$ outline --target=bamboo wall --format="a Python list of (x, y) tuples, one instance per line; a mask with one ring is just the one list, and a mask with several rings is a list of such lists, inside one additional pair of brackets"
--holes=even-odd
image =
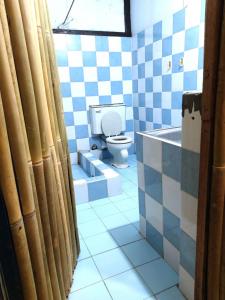
[(57, 71), (51, 30), (47, 8), (46, 0), (0, 0), (0, 72), (1, 76), (0, 85), (0, 187), (3, 193), (10, 223), (13, 240), (21, 278), (24, 299), (32, 299), (51, 300), (65, 299), (69, 292), (71, 284), (73, 271), (79, 251), (79, 243), (77, 229), (73, 185), (70, 161), (67, 149), (67, 144), (63, 120), (58, 76)]

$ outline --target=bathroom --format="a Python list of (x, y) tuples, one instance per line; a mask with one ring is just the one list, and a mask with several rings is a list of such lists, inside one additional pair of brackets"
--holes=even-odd
[[(197, 194), (201, 122), (200, 113), (195, 104), (199, 101), (199, 94), (202, 90), (205, 0), (196, 1), (131, 1), (131, 21), (132, 37), (86, 34), (55, 30), (54, 39), (63, 100), (64, 117), (73, 172), (81, 246), (81, 253), (69, 299), (96, 299), (112, 299), (194, 299), (194, 273), (196, 237)], [(118, 136), (129, 158), (116, 157), (109, 148), (111, 143), (107, 142), (107, 136)], [(195, 93), (194, 98), (187, 96), (187, 102), (192, 103), (193, 111), (184, 106), (182, 118), (182, 101), (184, 93)], [(168, 274), (160, 287), (159, 280), (164, 273)], [(91, 275), (84, 278), (87, 269)], [(100, 125), (95, 126), (98, 116)], [(116, 166), (118, 159), (121, 164)], [(106, 115), (104, 122), (101, 118)], [(158, 273), (153, 276), (158, 268)]]
[(6, 300), (185, 300), (225, 299), (224, 279), (224, 220), (225, 168), (224, 85), (225, 67), (224, 54), (225, 36), (224, 31), (225, 0), (0, 0), (0, 257), (0, 298)]

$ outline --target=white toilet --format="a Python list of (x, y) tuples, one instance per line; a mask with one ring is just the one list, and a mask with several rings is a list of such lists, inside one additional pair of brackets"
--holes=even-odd
[(90, 117), (92, 133), (96, 135), (104, 134), (109, 152), (113, 155), (113, 165), (118, 168), (127, 168), (128, 166), (127, 160), (128, 156), (128, 149), (131, 145), (133, 141), (130, 137), (124, 135), (120, 135), (126, 128), (126, 106), (122, 103), (117, 104), (103, 105), (94, 105), (90, 106)]

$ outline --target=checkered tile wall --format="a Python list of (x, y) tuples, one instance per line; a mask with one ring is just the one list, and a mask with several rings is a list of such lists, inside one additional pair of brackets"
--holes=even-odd
[(55, 46), (61, 85), (61, 91), (63, 99), (64, 115), (71, 158), (73, 163), (77, 163), (77, 151), (82, 150), (89, 150), (93, 144), (97, 144), (97, 146), (101, 147), (101, 141), (98, 137), (92, 136), (90, 127), (89, 114), (89, 105), (98, 104), (107, 104), (123, 102), (127, 105), (126, 114), (126, 135), (133, 138), (134, 134), (133, 129), (132, 77), (132, 63), (131, 38), (75, 35), (54, 35)]
[(202, 91), (203, 63), (204, 29), (205, 0), (196, 1), (174, 14), (169, 16), (145, 30), (137, 34), (132, 40), (133, 85), (134, 123), (135, 131), (140, 131), (171, 127), (176, 127), (181, 126), (181, 115), (182, 95), (184, 91)]

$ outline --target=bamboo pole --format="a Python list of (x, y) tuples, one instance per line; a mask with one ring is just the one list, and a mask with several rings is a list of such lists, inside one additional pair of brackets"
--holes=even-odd
[[(41, 286), (40, 293), (43, 294), (47, 291), (45, 287), (46, 281), (43, 265), (43, 260), (40, 237), (38, 233), (38, 225), (35, 213), (34, 200), (33, 198), (32, 183), (30, 178), (28, 162), (27, 163), (25, 144), (21, 126), (19, 112), (17, 108), (17, 100), (13, 89), (13, 85), (4, 39), (3, 37), (2, 26), (0, 26), (0, 69), (2, 76), (0, 83), (0, 88), (2, 95), (3, 104), (6, 120), (12, 154), (14, 163), (18, 186), (20, 194), (26, 232), (28, 231), (32, 233), (27, 236), (29, 246), (31, 259), (36, 281), (36, 286)], [(32, 225), (32, 230), (28, 227)]]
[(12, 235), (13, 240), (15, 248), (16, 257), (17, 257), (23, 291), (24, 299), (37, 299), (35, 285), (31, 263), (27, 241), (22, 217), (16, 185), (13, 169), (12, 162), (9, 145), (7, 131), (5, 121), (4, 113), (2, 103), (1, 94), (0, 96), (0, 184), (2, 192), (4, 197), (10, 224)]
[[(51, 74), (52, 76), (54, 93), (55, 97), (54, 97), (57, 115), (57, 119), (59, 126), (60, 138), (62, 142), (59, 148), (61, 148), (65, 151), (60, 151), (61, 156), (61, 160), (65, 182), (65, 186), (67, 194), (67, 198), (70, 216), (70, 221), (71, 227), (75, 230), (71, 231), (74, 239), (73, 242), (74, 264), (76, 259), (76, 258), (79, 253), (79, 239), (77, 238), (75, 241), (75, 237), (78, 237), (78, 233), (76, 222), (76, 211), (75, 206), (74, 187), (72, 177), (70, 157), (69, 157), (67, 141), (66, 133), (63, 116), (64, 116), (61, 98), (60, 89), (60, 84), (58, 72), (56, 64), (56, 58), (54, 48), (53, 36), (52, 34), (49, 15), (48, 12), (47, 1), (43, 0), (43, 5), (45, 10), (46, 20), (46, 25), (45, 23), (47, 37), (48, 39), (48, 44), (49, 56), (51, 59)], [(76, 249), (74, 248), (76, 244)], [(60, 143), (60, 140), (57, 141)]]
[[(56, 137), (55, 130), (56, 132), (54, 118), (52, 110), (52, 100), (53, 95), (51, 86), (49, 81), (47, 64), (47, 60), (45, 51), (44, 40), (40, 20), (39, 9), (37, 1), (35, 1), (36, 23), (39, 41), (41, 57), (43, 70), (44, 80), (46, 89), (47, 101), (49, 112), (51, 125), (52, 135), (55, 143), (55, 135)], [(69, 269), (69, 256), (68, 247), (66, 241), (66, 234), (65, 221), (62, 221), (63, 212), (59, 211), (61, 206), (57, 201), (60, 201), (60, 196), (57, 187), (57, 192), (56, 203), (57, 208), (56, 212), (58, 221), (60, 221), (62, 226), (58, 226), (61, 241), (65, 241), (62, 243), (60, 243), (60, 249), (61, 257), (63, 254), (62, 260), (63, 274), (65, 289), (68, 289), (69, 283), (70, 274)], [(51, 152), (55, 152), (54, 144), (50, 145)], [(55, 174), (55, 167), (54, 172)]]
[[(43, 166), (40, 131), (39, 127), (38, 116), (43, 121), (41, 113), (38, 114), (38, 109), (36, 105), (33, 85), (31, 67), (29, 57), (29, 45), (27, 46), (24, 32), (21, 30), (15, 35), (11, 34), (13, 49), (19, 48), (13, 53), (16, 61), (16, 67), (18, 75), (21, 97), (25, 119), (28, 136), (29, 145), (32, 159), (36, 185), (40, 208), (44, 237), (51, 281), (53, 290), (52, 289), (54, 299), (60, 299), (60, 293), (53, 249), (49, 217), (48, 207), (46, 199), (46, 189)], [(16, 1), (8, 0), (6, 6), (8, 15), (10, 16), (11, 28), (12, 32), (16, 32), (16, 28), (23, 28), (23, 26), (19, 3)]]

